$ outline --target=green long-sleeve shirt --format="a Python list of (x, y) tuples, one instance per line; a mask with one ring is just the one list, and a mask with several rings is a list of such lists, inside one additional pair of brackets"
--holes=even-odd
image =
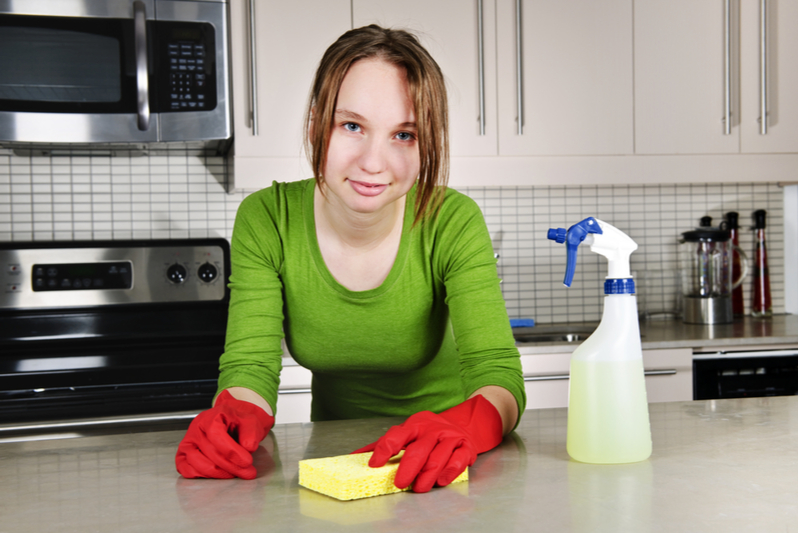
[(415, 187), (408, 195), (402, 235), (396, 261), (382, 285), (368, 291), (351, 291), (339, 284), (327, 269), (318, 246), (314, 217), (314, 179), (290, 183), (276, 183), (245, 198), (237, 213), (232, 240), (231, 298), (225, 351), (220, 360), (219, 391), (236, 385), (256, 391), (275, 408), (281, 367), (281, 340), (285, 335), (287, 346), (298, 363), (312, 371), (312, 421), (386, 416), (407, 416), (422, 410), (441, 411), (460, 403), (479, 388), (493, 384), (509, 390), (515, 397), (521, 414), (525, 407), (525, 395), (519, 353), (516, 349), (500, 289), (490, 238), (479, 208), (469, 197), (448, 189), (437, 218), (413, 226)]

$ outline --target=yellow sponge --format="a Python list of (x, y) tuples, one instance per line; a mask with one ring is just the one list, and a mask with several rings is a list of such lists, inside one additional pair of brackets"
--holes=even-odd
[[(299, 462), (299, 485), (340, 500), (351, 500), (386, 494), (394, 493), (409, 489), (398, 489), (394, 484), (394, 480), (403, 451), (390, 459), (383, 467), (375, 468), (369, 467), (368, 462), (372, 454), (371, 452), (337, 456), (325, 458), (303, 460)], [(468, 480), (468, 468), (452, 482), (455, 483)]]

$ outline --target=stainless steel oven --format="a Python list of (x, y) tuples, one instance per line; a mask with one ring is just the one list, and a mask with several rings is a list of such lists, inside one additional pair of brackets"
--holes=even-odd
[(60, 144), (67, 143), (131, 143), (207, 141), (231, 138), (232, 133), (229, 85), (228, 6), (225, 0), (0, 0), (0, 142)]
[(219, 357), (224, 347), (228, 300), (229, 246), (225, 239), (195, 239), (187, 240), (83, 242), (0, 243), (0, 424), (174, 412), (207, 409), (216, 390)]

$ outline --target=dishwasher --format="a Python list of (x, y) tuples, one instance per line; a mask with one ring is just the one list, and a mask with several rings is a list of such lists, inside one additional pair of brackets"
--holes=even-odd
[(693, 356), (693, 396), (695, 400), (798, 395), (798, 352), (796, 347), (791, 349), (762, 350), (754, 351), (729, 351), (695, 352)]

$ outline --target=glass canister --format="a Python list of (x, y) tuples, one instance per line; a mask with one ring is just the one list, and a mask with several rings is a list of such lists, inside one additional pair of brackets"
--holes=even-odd
[[(718, 229), (711, 227), (702, 227), (682, 234), (680, 254), (683, 304), (683, 320), (688, 323), (705, 324), (716, 324), (731, 323), (733, 319), (732, 294), (734, 288), (740, 286), (747, 274), (748, 264), (747, 258), (742, 249), (730, 242), (730, 232), (726, 229)], [(742, 273), (736, 281), (732, 279), (734, 249), (738, 252), (743, 264)]]

